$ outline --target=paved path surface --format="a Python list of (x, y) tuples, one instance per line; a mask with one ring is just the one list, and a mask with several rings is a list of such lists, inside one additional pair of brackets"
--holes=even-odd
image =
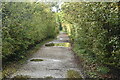
[[(26, 75), (31, 77), (32, 78), (44, 78), (50, 76), (54, 77), (55, 78), (66, 78), (67, 72), (67, 70), (74, 70), (80, 72), (81, 75), (81, 72), (79, 68), (77, 66), (77, 62), (76, 64), (75, 60), (72, 50), (71, 52), (71, 47), (55, 46), (47, 47), (44, 45), (43, 45), (40, 50), (39, 50), (35, 53), (33, 55), (27, 62), (27, 64), (24, 64), (23, 67), (22, 67), (14, 74), (11, 76), (13, 77), (17, 75), (21, 75), (26, 76)], [(50, 42), (48, 43), (64, 43), (69, 42), (69, 38), (68, 38), (67, 34), (66, 34), (62, 32), (57, 36), (57, 39)], [(43, 61), (33, 62), (35, 61), (29, 61), (32, 59), (43, 59)]]

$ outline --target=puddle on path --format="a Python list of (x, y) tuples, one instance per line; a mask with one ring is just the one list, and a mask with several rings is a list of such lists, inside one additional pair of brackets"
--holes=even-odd
[(43, 61), (43, 59), (31, 59), (30, 61), (38, 62), (39, 61)]
[(46, 44), (45, 45), (45, 46), (50, 47), (50, 46), (54, 46), (54, 43), (48, 43)]
[(28, 61), (35, 62), (40, 62), (44, 61), (44, 63), (49, 62), (61, 62), (61, 60), (54, 59), (44, 58), (33, 58)]
[(70, 47), (70, 43), (66, 42), (62, 43), (49, 43), (45, 44), (45, 46), (50, 47), (50, 46), (61, 47)]

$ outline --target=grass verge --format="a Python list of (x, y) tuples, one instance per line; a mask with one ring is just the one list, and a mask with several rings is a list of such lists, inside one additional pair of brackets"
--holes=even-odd
[(45, 79), (50, 80), (48, 79), (53, 79), (53, 77), (51, 76), (46, 76)]

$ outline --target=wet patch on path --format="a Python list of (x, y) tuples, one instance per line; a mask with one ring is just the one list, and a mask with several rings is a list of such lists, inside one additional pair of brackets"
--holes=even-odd
[(48, 47), (52, 47), (50, 46), (55, 47), (70, 47), (70, 43), (66, 42), (62, 43), (46, 43), (45, 46)]
[(39, 61), (43, 61), (43, 59), (31, 59), (30, 61), (38, 62)]

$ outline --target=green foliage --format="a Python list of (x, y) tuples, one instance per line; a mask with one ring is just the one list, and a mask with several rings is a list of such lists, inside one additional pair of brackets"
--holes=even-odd
[(79, 2), (75, 3), (65, 3), (62, 7), (63, 12), (61, 12), (62, 14), (63, 23), (69, 24), (72, 26), (69, 26), (65, 27), (70, 29), (70, 31), (68, 31), (70, 35), (71, 40), (76, 44), (75, 47), (77, 46), (76, 50), (75, 51), (84, 55), (87, 55), (88, 57), (92, 57), (92, 59), (96, 59), (97, 62), (100, 63), (104, 64), (118, 68), (120, 68), (120, 31), (119, 11), (119, 8), (118, 3), (106, 2), (102, 3), (102, 2), (87, 3), (83, 2)]
[(42, 3), (33, 3), (11, 2), (7, 3), (6, 1), (6, 3), (2, 3), (2, 26), (3, 34), (2, 32), (3, 38), (3, 52), (2, 50), (3, 57), (3, 61), (8, 59), (11, 60), (19, 58), (23, 58), (24, 52), (34, 46), (35, 44), (40, 43), (44, 40), (48, 38), (52, 38), (56, 36), (56, 27), (55, 14), (50, 11), (49, 5)]
[(103, 74), (105, 74), (109, 72), (109, 68), (105, 67), (99, 67), (98, 66), (97, 71)]

